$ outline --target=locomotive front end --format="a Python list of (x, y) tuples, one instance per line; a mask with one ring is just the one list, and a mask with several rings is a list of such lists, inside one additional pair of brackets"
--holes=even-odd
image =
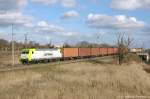
[(21, 51), (20, 60), (22, 63), (27, 63), (29, 60), (28, 61), (29, 57), (29, 49), (24, 49)]

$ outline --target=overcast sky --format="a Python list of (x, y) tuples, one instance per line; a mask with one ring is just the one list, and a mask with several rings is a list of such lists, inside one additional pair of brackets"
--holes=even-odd
[(133, 46), (150, 48), (150, 43), (149, 45), (150, 39), (150, 0), (0, 0), (0, 38), (5, 38), (3, 39), (11, 40), (11, 25), (14, 24), (14, 31), (15, 35), (14, 37), (16, 41), (24, 41), (24, 34), (28, 33), (28, 40), (38, 42), (42, 44), (48, 43), (50, 40), (54, 44), (58, 45), (67, 42), (73, 44), (79, 41), (85, 40), (91, 42), (97, 42), (104, 43), (115, 44), (116, 38), (118, 33), (124, 33), (128, 35), (134, 39), (134, 43)]

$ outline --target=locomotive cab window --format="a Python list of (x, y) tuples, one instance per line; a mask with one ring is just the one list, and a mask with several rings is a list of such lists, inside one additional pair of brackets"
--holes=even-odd
[(21, 52), (21, 54), (28, 54), (30, 52), (26, 51), (22, 51), (24, 52)]

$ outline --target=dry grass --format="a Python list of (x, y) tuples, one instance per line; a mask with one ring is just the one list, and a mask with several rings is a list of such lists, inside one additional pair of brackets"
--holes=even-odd
[(145, 96), (150, 96), (150, 75), (146, 72), (144, 71), (142, 66), (139, 64), (134, 63), (134, 64), (120, 66), (116, 65), (100, 63), (96, 61), (91, 61), (87, 62), (75, 63), (64, 65), (52, 66), (48, 66), (46, 67), (27, 70), (23, 70), (10, 72), (0, 73), (0, 99), (114, 99), (118, 98), (119, 99), (120, 96), (125, 96), (129, 95), (134, 96), (140, 95)]
[[(7, 65), (13, 64), (12, 63), (12, 52), (10, 51), (0, 51), (0, 66)], [(20, 54), (19, 51), (15, 51), (15, 64), (19, 64), (19, 58)]]

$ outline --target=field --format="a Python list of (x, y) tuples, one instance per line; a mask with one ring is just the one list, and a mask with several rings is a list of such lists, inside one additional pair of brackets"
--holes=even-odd
[[(4, 65), (6, 66), (7, 65), (11, 65), (12, 63), (12, 54), (11, 53), (13, 52), (9, 51), (0, 51), (0, 67)], [(15, 51), (15, 59), (14, 57), (15, 64), (19, 64), (19, 58), (20, 52), (19, 51)]]
[(120, 66), (114, 63), (105, 61), (101, 61), (100, 59), (95, 59), (87, 61), (75, 63), (55, 65), (56, 66), (51, 66), (47, 64), (45, 64), (46, 66), (35, 68), (30, 69), (20, 70), (5, 72), (1, 72), (0, 75), (0, 99), (125, 99), (129, 97), (137, 99), (143, 99), (138, 97), (142, 97), (145, 99), (149, 99), (150, 97), (150, 78), (149, 69), (144, 70), (143, 68), (145, 67), (149, 68), (149, 67), (145, 65), (136, 63), (134, 62), (130, 64), (124, 64)]
[[(46, 64), (37, 64), (37, 66), (43, 66), (30, 69), (18, 70), (11, 71), (7, 72), (0, 72), (0, 99), (122, 99), (131, 98), (150, 99), (150, 69), (149, 65), (134, 62), (122, 65), (122, 66), (116, 64), (116, 61), (114, 57), (108, 57), (103, 59), (99, 58), (91, 59), (85, 61), (74, 63), (54, 65)], [(5, 66), (11, 66), (11, 52), (0, 52), (0, 65), (2, 69), (4, 65)], [(15, 64), (19, 64), (19, 54), (16, 50), (15, 55)]]

